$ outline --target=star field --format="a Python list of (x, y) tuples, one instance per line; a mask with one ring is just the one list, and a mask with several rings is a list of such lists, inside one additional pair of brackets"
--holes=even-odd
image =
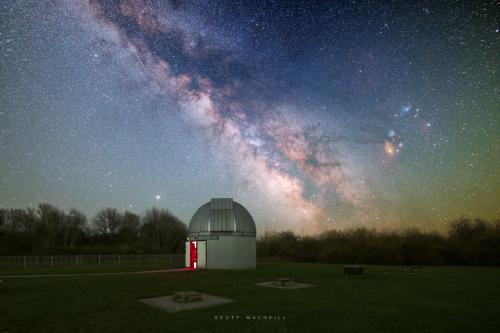
[(500, 49), (500, 11), (496, 1), (423, 1), (413, 2), (385, 1), (306, 2), (270, 1), (251, 3), (244, 1), (11, 1), (0, 3), (0, 206), (25, 207), (47, 201), (65, 209), (78, 207), (91, 217), (100, 208), (109, 206), (140, 213), (152, 206), (167, 208), (187, 223), (195, 209), (212, 197), (233, 197), (247, 207), (254, 217), (260, 230), (290, 229), (302, 233), (349, 227), (444, 229), (451, 220), (464, 215), (500, 219), (500, 121), (498, 75), (498, 56)]

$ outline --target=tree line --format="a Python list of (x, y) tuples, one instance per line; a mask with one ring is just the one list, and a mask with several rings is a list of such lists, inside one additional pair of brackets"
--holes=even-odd
[(37, 208), (15, 209), (0, 209), (0, 255), (37, 255), (60, 254), (151, 253), (182, 253), (187, 233), (187, 226), (167, 210), (155, 208), (147, 210), (143, 217), (126, 210), (123, 214), (114, 208), (102, 208), (89, 222), (83, 213), (76, 209), (70, 209), (67, 213), (48, 203), (40, 203)]
[[(415, 229), (403, 231), (379, 231), (362, 228), (347, 230), (331, 230), (315, 236), (301, 236), (289, 231), (266, 233), (257, 239), (257, 255), (260, 259), (274, 258), (299, 262), (379, 264), (394, 265), (500, 265), (500, 220), (490, 221), (479, 219), (461, 218), (450, 224), (448, 231), (444, 233), (426, 232)], [(155, 208), (148, 209), (143, 216), (126, 211), (122, 213), (114, 208), (103, 208), (89, 221), (81, 211), (74, 209), (65, 212), (50, 204), (42, 203), (37, 208), (15, 209), (0, 209), (0, 255), (102, 254), (183, 253), (187, 232), (187, 226), (168, 210)]]
[(257, 254), (259, 258), (276, 258), (299, 262), (309, 262), (351, 264), (419, 265), (500, 265), (500, 221), (488, 221), (477, 218), (475, 219), (461, 218), (451, 223), (447, 233), (425, 232), (413, 229), (400, 232), (378, 231), (362, 228), (343, 231), (329, 231), (316, 236), (298, 236), (291, 232), (269, 233), (262, 236), (257, 242)]

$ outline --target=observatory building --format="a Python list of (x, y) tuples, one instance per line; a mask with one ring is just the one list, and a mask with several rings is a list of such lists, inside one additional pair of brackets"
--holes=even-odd
[(240, 204), (236, 202), (231, 198), (212, 198), (210, 202), (203, 205), (197, 210), (190, 221), (186, 246), (186, 253), (185, 266), (194, 269), (204, 268), (217, 269), (256, 269), (256, 227), (253, 219), (249, 212)]

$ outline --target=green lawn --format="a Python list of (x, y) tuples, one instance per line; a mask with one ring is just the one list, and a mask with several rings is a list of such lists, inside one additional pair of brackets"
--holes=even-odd
[[(366, 275), (360, 276), (343, 276), (341, 265), (270, 263), (259, 265), (255, 271), (217, 271), (177, 272), (134, 275), (83, 276), (27, 278), (2, 278), (3, 282), (0, 286), (0, 332), (247, 332), (469, 332), (495, 332), (500, 325), (500, 268), (458, 267), (435, 267), (415, 271), (399, 267), (365, 266)], [(182, 290), (194, 290), (235, 299), (237, 302), (206, 309), (171, 314), (139, 303), (136, 299), (170, 294)], [(281, 276), (293, 277), (297, 282), (314, 283), (315, 287), (296, 290), (284, 290), (254, 286), (255, 282), (264, 281)], [(97, 268), (69, 267), (48, 269), (0, 270), (0, 275), (24, 273), (53, 273), (96, 272)], [(246, 315), (264, 315), (285, 316), (285, 320), (245, 320)], [(125, 270), (152, 269), (148, 266), (114, 266), (113, 270)], [(240, 316), (240, 320), (217, 320), (213, 317), (222, 315)], [(112, 271), (109, 267), (99, 267), (100, 271)]]
[(110, 273), (143, 271), (166, 270), (164, 269), (178, 268), (180, 265), (168, 264), (130, 264), (118, 265), (92, 265), (70, 266), (51, 267), (19, 268), (0, 268), (0, 276), (19, 275), (31, 275), (54, 274), (65, 274)]

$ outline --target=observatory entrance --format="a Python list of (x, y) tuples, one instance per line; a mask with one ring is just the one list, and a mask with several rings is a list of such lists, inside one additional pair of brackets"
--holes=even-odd
[(197, 245), (195, 241), (191, 241), (190, 244), (190, 263), (189, 267), (192, 269), (196, 269), (197, 267)]
[(206, 241), (190, 241), (186, 243), (186, 253), (188, 254), (186, 257), (186, 267), (193, 269), (206, 268)]

